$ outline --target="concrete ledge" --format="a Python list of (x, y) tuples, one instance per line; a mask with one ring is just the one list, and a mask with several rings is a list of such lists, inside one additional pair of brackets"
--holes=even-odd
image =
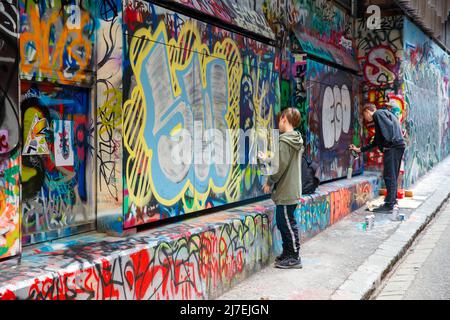
[[(0, 299), (64, 299), (77, 300), (94, 299), (99, 300), (122, 299), (215, 299), (244, 279), (257, 272), (272, 262), (273, 256), (281, 251), (281, 241), (274, 217), (275, 207), (271, 200), (244, 206), (213, 214), (190, 219), (123, 238), (110, 237), (102, 234), (94, 233), (69, 239), (64, 239), (25, 250), (20, 263), (15, 260), (0, 262)], [(317, 194), (302, 198), (295, 215), (301, 226), (303, 238), (312, 237), (362, 205), (378, 193), (379, 177), (370, 175), (331, 183), (320, 187)]]

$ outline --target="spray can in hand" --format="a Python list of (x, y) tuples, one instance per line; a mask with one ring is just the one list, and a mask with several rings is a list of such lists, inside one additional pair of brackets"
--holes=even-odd
[(351, 179), (352, 177), (353, 171), (353, 167), (354, 161), (358, 159), (359, 157), (359, 155), (353, 150), (351, 150), (350, 159), (350, 161), (347, 173), (347, 179)]

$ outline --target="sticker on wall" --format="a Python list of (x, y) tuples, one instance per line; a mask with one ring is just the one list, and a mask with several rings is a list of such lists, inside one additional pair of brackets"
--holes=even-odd
[(23, 155), (36, 155), (49, 154), (49, 150), (48, 145), (46, 139), (46, 135), (48, 127), (47, 121), (45, 118), (41, 119), (36, 114), (35, 116), (27, 138), (23, 151)]
[(9, 142), (8, 135), (8, 130), (0, 130), (0, 153), (4, 153), (8, 151), (9, 147), (8, 140)]
[(55, 162), (57, 167), (68, 166), (73, 166), (74, 164), (73, 142), (72, 131), (73, 126), (72, 121), (57, 120), (59, 121), (53, 121), (54, 134), (55, 158)]

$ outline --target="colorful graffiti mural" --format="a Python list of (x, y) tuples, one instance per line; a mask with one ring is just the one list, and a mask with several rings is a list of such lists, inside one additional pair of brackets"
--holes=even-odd
[(0, 259), (10, 257), (19, 254), (20, 246), (20, 219), (19, 215), (20, 187), (19, 183), (20, 167), (20, 146), (19, 99), (18, 87), (19, 83), (18, 76), (18, 24), (17, 1), (1, 1), (0, 6), (0, 120)]
[[(24, 288), (13, 292), (11, 287), (7, 293), (0, 289), (0, 296), (4, 299), (59, 300), (127, 300), (211, 299), (218, 296), (241, 280), (269, 263), (271, 241), (270, 230), (271, 222), (265, 208), (262, 213), (242, 214), (230, 212), (216, 216), (202, 218), (200, 222), (192, 224), (188, 222), (175, 224), (138, 237), (118, 238), (103, 238), (98, 235), (77, 243), (59, 244), (38, 249), (20, 265), (5, 273), (2, 267), (0, 273), (0, 284), (6, 285), (20, 278), (26, 269), (28, 275), (39, 274), (41, 279)], [(121, 251), (121, 257), (112, 254)], [(57, 274), (50, 270), (61, 269)], [(174, 234), (178, 235), (176, 240), (172, 238)], [(219, 219), (221, 224), (215, 223)]]
[(405, 61), (403, 65), (405, 86), (404, 93), (406, 102), (408, 106), (408, 112), (406, 123), (410, 142), (406, 151), (405, 160), (405, 185), (410, 185), (427, 172), (450, 153), (450, 142), (449, 115), (450, 111), (449, 98), (449, 81), (450, 67), (448, 54), (443, 50), (409, 20), (405, 18), (404, 27), (404, 45)]
[[(320, 165), (321, 175), (321, 182), (346, 176), (351, 156), (347, 146), (361, 140), (362, 131), (359, 122), (359, 99), (357, 77), (349, 73), (308, 59), (307, 68), (307, 91), (308, 106), (306, 115), (308, 127), (306, 132), (307, 154)], [(362, 163), (360, 158), (353, 167), (355, 173), (361, 172)]]
[[(383, 17), (381, 21), (381, 28), (374, 30), (367, 28), (367, 24), (365, 20), (358, 20), (356, 31), (357, 33), (357, 54), (360, 65), (363, 72), (364, 80), (362, 87), (364, 103), (373, 103), (379, 108), (384, 107), (386, 102), (391, 101), (396, 103), (396, 107), (393, 111), (398, 115), (400, 119), (406, 135), (405, 122), (407, 110), (403, 96), (403, 78), (401, 61), (403, 60), (403, 42), (402, 38), (403, 26), (403, 16), (391, 16), (389, 17)], [(366, 167), (381, 168), (383, 161), (382, 154), (377, 150), (369, 151), (366, 161)], [(366, 137), (365, 143), (367, 143), (373, 138), (375, 133), (373, 125), (365, 125)]]
[[(124, 104), (124, 139), (125, 197), (124, 202), (125, 226), (128, 227), (246, 199), (260, 195), (262, 178), (255, 165), (241, 164), (238, 159), (240, 154), (245, 153), (239, 141), (239, 129), (256, 129), (256, 141), (260, 138), (267, 141), (270, 137), (258, 135), (258, 129), (274, 129), (274, 113), (279, 107), (279, 77), (274, 48), (227, 31), (212, 27), (145, 2), (134, 1), (134, 10), (153, 13), (153, 18), (131, 20), (135, 17), (128, 7), (124, 14), (128, 30), (128, 56), (131, 67), (124, 71), (125, 83), (137, 83), (134, 87), (124, 88), (124, 93), (127, 98)], [(190, 151), (186, 151), (191, 160), (186, 163), (175, 163), (172, 154), (177, 143), (172, 139), (182, 129), (187, 130), (192, 136), (213, 128), (227, 138), (221, 152), (230, 155), (231, 163), (210, 165), (202, 160), (212, 158), (212, 148), (203, 136), (193, 142), (194, 160)], [(248, 146), (248, 150), (255, 146)], [(200, 154), (202, 159), (196, 157)]]
[[(93, 223), (95, 219), (92, 188), (94, 182), (91, 178), (93, 173), (92, 158), (93, 124), (90, 117), (90, 100), (88, 90), (64, 86), (47, 86), (21, 82), (21, 108), (23, 128), (22, 171), (22, 210), (23, 216), (22, 220), (23, 242), (28, 243), (43, 241), (73, 233), (76, 225), (90, 230), (93, 226), (85, 226)], [(29, 152), (41, 148), (41, 152)], [(46, 146), (39, 148), (39, 143)]]
[(122, 107), (123, 103), (122, 70), (123, 57), (122, 4), (121, 0), (102, 1), (98, 17), (97, 44), (97, 109), (97, 230), (101, 232), (108, 232), (114, 234), (121, 234), (123, 230), (123, 216), (122, 207), (123, 203), (122, 164)]
[(23, 1), (19, 0), (20, 16), (20, 76), (24, 79), (41, 81), (45, 80), (65, 84), (84, 83), (91, 84), (93, 79), (93, 55), (95, 36), (95, 19), (91, 13), (97, 2), (89, 0)]

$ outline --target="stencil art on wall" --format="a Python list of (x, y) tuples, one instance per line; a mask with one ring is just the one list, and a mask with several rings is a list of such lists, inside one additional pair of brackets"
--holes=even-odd
[(46, 118), (41, 118), (36, 114), (31, 125), (27, 138), (26, 142), (25, 142), (22, 154), (25, 155), (31, 155), (48, 154), (49, 151), (46, 139), (46, 135), (48, 130), (48, 124)]
[(53, 122), (54, 135), (55, 147), (55, 162), (56, 166), (74, 166), (73, 141), (72, 135), (73, 131), (73, 126), (72, 121), (66, 121), (58, 120)]

